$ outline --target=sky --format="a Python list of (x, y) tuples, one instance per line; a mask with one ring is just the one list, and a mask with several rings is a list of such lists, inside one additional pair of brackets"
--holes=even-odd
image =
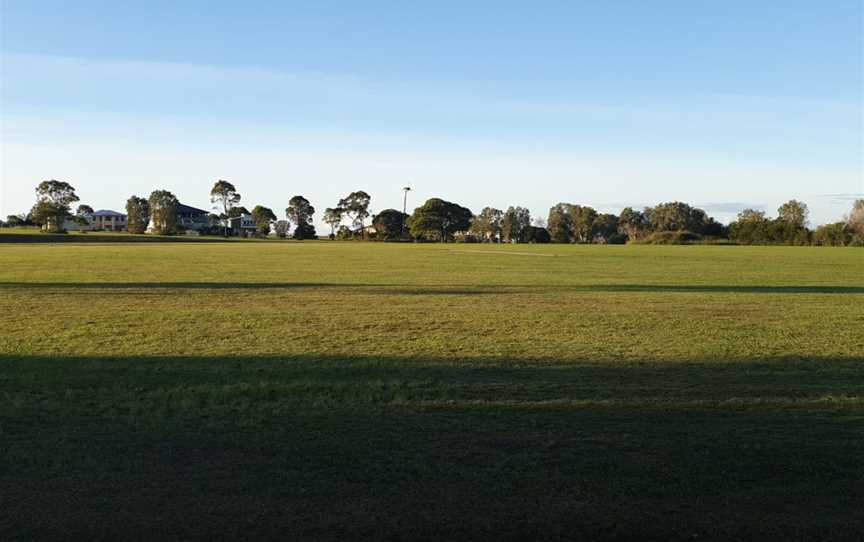
[(556, 202), (587, 204), (608, 213), (677, 199), (701, 207), (723, 222), (748, 206), (774, 214), (782, 202), (795, 197), (809, 204), (811, 225), (841, 220), (856, 197), (864, 197), (864, 3), (859, 0), (577, 1), (293, 2), (0, 0), (0, 216), (26, 211), (34, 203), (34, 185), (51, 178), (71, 182), (83, 202), (97, 209), (123, 210), (127, 197), (167, 188), (184, 203), (210, 210), (209, 189), (218, 178), (234, 182), (247, 208), (261, 203), (282, 216), (291, 196), (305, 195), (320, 213), (353, 190), (368, 191), (373, 211), (402, 207), (402, 187), (410, 185), (409, 211), (431, 196), (454, 201), (473, 209), (522, 205), (543, 218)]

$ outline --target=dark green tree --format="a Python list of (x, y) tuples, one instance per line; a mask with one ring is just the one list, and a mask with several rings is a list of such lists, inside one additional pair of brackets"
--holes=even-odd
[(394, 209), (386, 209), (374, 216), (372, 220), (372, 224), (376, 231), (377, 238), (384, 240), (396, 240), (402, 238), (403, 227), (409, 215)]
[(619, 242), (618, 234), (619, 224), (619, 217), (613, 214), (604, 213), (598, 215), (594, 220), (592, 230), (592, 236), (594, 242), (603, 244)]
[(285, 210), (286, 218), (296, 225), (294, 236), (295, 239), (306, 239), (315, 237), (315, 229), (311, 226), (315, 209), (305, 197), (299, 195), (292, 197), (289, 201), (289, 205)]
[(150, 219), (150, 205), (147, 199), (133, 195), (126, 201), (127, 227), (127, 231), (134, 234), (142, 234), (146, 232)]
[(532, 225), (528, 229), (528, 242), (533, 243), (545, 244), (551, 242), (551, 236), (546, 228)]
[(415, 209), (413, 214), (408, 220), (409, 231), (413, 237), (418, 238), (436, 239), (445, 242), (451, 238), (455, 232), (466, 232), (470, 227), (473, 214), (470, 210), (457, 204), (437, 198), (430, 198), (422, 206)]
[(570, 205), (570, 213), (572, 222), (574, 242), (581, 243), (591, 243), (593, 236), (593, 225), (597, 215), (597, 211), (588, 206), (574, 205)]
[(256, 205), (251, 212), (251, 216), (256, 226), (256, 231), (257, 235), (265, 237), (270, 233), (271, 225), (278, 219), (272, 209), (260, 205)]
[(643, 212), (634, 210), (630, 207), (626, 207), (622, 211), (619, 217), (619, 231), (626, 236), (629, 240), (636, 241), (645, 235), (649, 227), (649, 225)]

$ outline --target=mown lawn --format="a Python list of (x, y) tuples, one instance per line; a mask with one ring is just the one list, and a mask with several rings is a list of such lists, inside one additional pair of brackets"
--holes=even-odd
[(864, 533), (864, 250), (807, 247), (503, 246), (307, 242), (151, 243), (32, 243), (17, 241), (0, 248), (0, 539), (388, 539), (719, 539), (856, 540)]

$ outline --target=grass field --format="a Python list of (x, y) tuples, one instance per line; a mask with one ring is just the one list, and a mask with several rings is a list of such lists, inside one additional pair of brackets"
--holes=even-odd
[(858, 249), (697, 246), (502, 246), (308, 242), (232, 243), (0, 243), (0, 539), (414, 539), (718, 539), (855, 540), (864, 536), (864, 253)]

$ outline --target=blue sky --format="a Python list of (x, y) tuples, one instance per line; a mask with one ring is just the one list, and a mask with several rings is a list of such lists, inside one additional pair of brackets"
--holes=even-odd
[(793, 196), (809, 203), (813, 224), (839, 219), (864, 192), (863, 17), (861, 1), (447, 2), (230, 2), (69, 2), (0, 0), (2, 37), (2, 148), (0, 216), (29, 208), (35, 184), (48, 177), (70, 181), (84, 201), (97, 208), (122, 209), (127, 196), (167, 187), (189, 204), (207, 208), (209, 187), (219, 177), (234, 181), (248, 207), (261, 203), (281, 212), (291, 195), (304, 194), (321, 211), (355, 188), (370, 192), (374, 211), (401, 205), (401, 186), (413, 185), (412, 206), (433, 195), (454, 200), (477, 211), (484, 206), (524, 205), (541, 217), (558, 201), (590, 204), (608, 212), (677, 198), (701, 206), (724, 221), (745, 205), (772, 211)]

